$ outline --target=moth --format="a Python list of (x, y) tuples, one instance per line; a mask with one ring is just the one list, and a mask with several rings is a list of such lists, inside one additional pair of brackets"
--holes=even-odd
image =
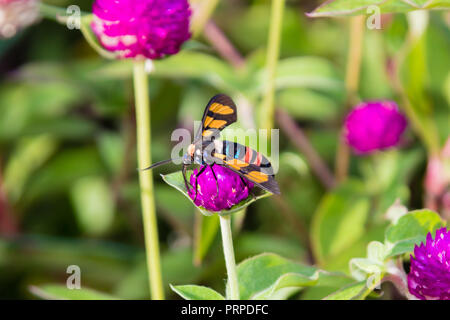
[[(216, 181), (217, 191), (219, 190), (217, 178), (214, 172), (214, 166), (219, 165), (230, 169), (241, 176), (242, 181), (246, 184), (244, 178), (249, 180), (259, 187), (274, 194), (280, 194), (279, 186), (275, 179), (272, 166), (269, 160), (263, 155), (247, 146), (242, 145), (235, 142), (217, 139), (224, 128), (237, 121), (237, 113), (236, 106), (230, 97), (224, 94), (218, 94), (211, 98), (204, 111), (200, 127), (196, 133), (194, 141), (187, 147), (187, 152), (183, 157), (183, 166), (182, 171), (186, 188), (186, 190), (190, 190), (186, 175), (187, 167), (192, 164), (204, 165), (197, 173), (197, 184), (198, 182), (198, 177), (203, 174), (206, 168), (210, 167)], [(173, 159), (169, 159), (158, 162), (142, 170), (148, 170), (173, 161)], [(196, 197), (199, 188), (196, 184)]]

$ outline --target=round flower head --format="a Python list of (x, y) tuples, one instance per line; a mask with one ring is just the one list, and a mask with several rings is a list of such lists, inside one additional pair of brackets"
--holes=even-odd
[(418, 298), (424, 300), (450, 300), (450, 233), (445, 227), (436, 231), (436, 235), (433, 240), (431, 233), (428, 233), (425, 244), (421, 242), (420, 246), (415, 246), (414, 251), (414, 257), (411, 256), (411, 268), (408, 277), (408, 284), (409, 292)]
[[(237, 204), (249, 196), (249, 191), (254, 187), (253, 183), (245, 179), (241, 179), (241, 176), (229, 169), (215, 164), (212, 170), (209, 165), (205, 170), (198, 178), (198, 192), (196, 200), (196, 191), (195, 191), (198, 169), (194, 169), (193, 173), (190, 178), (190, 183), (192, 187), (189, 191), (189, 196), (194, 201), (197, 206), (201, 206), (210, 211), (219, 211), (229, 209), (234, 205)], [(219, 193), (217, 193), (217, 188), (216, 181), (214, 173), (217, 179)], [(204, 167), (203, 165), (200, 170)]]
[(39, 0), (0, 0), (0, 38), (8, 38), (14, 36), (19, 30), (28, 26), (35, 22), (39, 16)]
[(399, 111), (395, 102), (389, 101), (381, 101), (377, 102), (371, 102), (363, 103), (357, 106), (350, 112), (345, 121), (346, 137), (347, 143), (359, 154), (367, 154), (379, 150), (383, 150), (397, 145), (403, 132), (406, 128), (407, 124), (407, 120)]
[(93, 5), (94, 18), (91, 26), (103, 47), (110, 51), (116, 52), (120, 58), (145, 57), (151, 59), (158, 59), (177, 53), (183, 43), (190, 38), (189, 28), (190, 8), (187, 0), (96, 0)]

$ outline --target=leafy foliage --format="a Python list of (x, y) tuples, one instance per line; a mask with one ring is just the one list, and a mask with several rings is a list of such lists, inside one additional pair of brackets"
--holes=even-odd
[(374, 13), (368, 10), (371, 6), (375, 6), (379, 8), (382, 13), (402, 13), (422, 9), (440, 9), (442, 10), (450, 8), (450, 1), (434, 0), (429, 1), (423, 0), (415, 0), (411, 1), (403, 0), (390, 0), (386, 1), (382, 0), (333, 0), (325, 2), (325, 3), (307, 15), (311, 17), (329, 17), (338, 16), (357, 15), (369, 13)]
[(377, 279), (370, 279), (373, 286), (368, 288), (367, 295), (382, 279), (384, 274), (393, 274), (398, 277), (399, 269), (393, 265), (392, 259), (404, 254), (413, 252), (414, 246), (419, 244), (424, 241), (428, 233), (434, 234), (436, 230), (444, 225), (444, 223), (438, 214), (430, 210), (416, 210), (405, 214), (399, 218), (394, 220), (386, 229), (384, 243), (374, 241), (370, 243), (367, 248), (367, 258), (355, 258), (350, 261), (350, 270), (353, 277), (359, 281), (365, 281), (373, 276)]
[[(307, 15), (298, 13), (311, 9), (311, 3), (296, 1), (286, 3), (276, 80), (276, 106), (289, 114), (323, 162), (332, 172), (337, 156), (342, 124), (349, 107), (346, 81), (349, 25), (346, 19), (310, 19), (314, 17), (336, 17), (373, 14), (369, 7), (376, 4), (383, 13), (398, 13), (382, 18), (382, 30), (364, 30), (359, 87), (352, 102), (386, 99), (395, 100), (408, 118), (410, 128), (397, 149), (364, 157), (349, 155), (349, 177), (328, 191), (317, 177), (309, 157), (288, 134), (286, 124), (274, 121), (280, 129), (280, 169), (276, 176), (282, 190), (282, 197), (271, 197), (264, 191), (221, 214), (232, 214), (233, 232), (241, 299), (362, 299), (374, 297), (374, 288), (394, 274), (406, 275), (401, 265), (428, 233), (448, 224), (448, 208), (439, 196), (431, 203), (425, 180), (429, 156), (439, 153), (450, 134), (448, 122), (450, 99), (450, 33), (446, 16), (450, 3), (446, 0), (336, 0), (312, 2), (318, 8)], [(88, 26), (93, 15), (83, 14), (81, 33), (45, 19), (0, 44), (0, 298), (83, 299), (145, 299), (149, 298), (136, 167), (135, 132), (131, 60), (117, 60), (102, 48)], [(265, 48), (269, 29), (270, 2), (246, 2), (237, 7), (224, 0), (211, 18), (240, 54), (244, 63), (237, 69), (206, 35), (189, 41), (178, 55), (149, 63), (152, 133), (152, 154), (155, 162), (169, 157), (171, 151), (170, 132), (179, 127), (191, 129), (193, 121), (200, 119), (205, 104), (212, 95), (221, 92), (231, 95), (238, 107), (239, 116), (234, 128), (255, 128), (261, 111), (258, 107), (266, 90)], [(225, 299), (223, 254), (218, 239), (218, 215), (193, 206), (186, 192), (181, 174), (176, 168), (157, 168), (154, 177), (164, 283), (168, 298), (201, 299)], [(70, 290), (65, 287), (66, 268), (75, 263), (82, 269), (82, 290)], [(86, 12), (91, 12), (92, 1), (81, 0), (76, 3)], [(417, 28), (416, 14), (426, 16), (422, 28)], [(53, 4), (64, 7), (67, 1), (55, 0)], [(438, 213), (427, 209), (410, 210), (429, 207), (435, 207)], [(387, 291), (380, 299), (391, 297)]]
[[(310, 266), (303, 265), (293, 262), (274, 254), (266, 253), (245, 260), (238, 265), (237, 271), (239, 282), (240, 300), (274, 300), (285, 299), (302, 289), (302, 288), (316, 285), (343, 284), (348, 283), (348, 278), (341, 274), (334, 274), (326, 272)], [(193, 299), (197, 300), (206, 299), (224, 299), (221, 295), (211, 289), (197, 286), (176, 286), (171, 288), (185, 299)], [(227, 292), (230, 290), (227, 284)]]
[(30, 291), (37, 296), (43, 299), (50, 300), (118, 300), (118, 299), (110, 295), (103, 293), (90, 289), (82, 288), (84, 289), (69, 289), (65, 286), (49, 284), (38, 287), (31, 287)]
[(186, 285), (182, 286), (171, 286), (171, 289), (182, 297), (187, 300), (225, 300), (225, 298), (221, 295), (215, 291), (209, 288), (201, 286), (191, 285)]

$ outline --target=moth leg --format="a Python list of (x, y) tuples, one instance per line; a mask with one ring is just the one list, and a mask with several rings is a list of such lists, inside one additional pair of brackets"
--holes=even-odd
[(248, 184), (245, 179), (241, 176), (240, 177), (242, 182), (248, 189), (249, 194), (250, 194), (255, 201), (256, 197), (252, 190), (250, 190)]
[(198, 179), (201, 174), (205, 171), (207, 166), (203, 166), (200, 170), (196, 175), (195, 178), (196, 176), (195, 182), (196, 180), (195, 186), (196, 195), (195, 193), (194, 203), (196, 201), (198, 194)]
[(210, 167), (216, 182), (217, 193), (217, 197), (219, 195), (219, 191), (218, 180), (213, 169), (213, 167), (215, 163), (213, 163)]
[(189, 186), (189, 185), (187, 181), (186, 174), (187, 165), (183, 165), (182, 169), (182, 173), (184, 180), (186, 189), (189, 194), (190, 189)]

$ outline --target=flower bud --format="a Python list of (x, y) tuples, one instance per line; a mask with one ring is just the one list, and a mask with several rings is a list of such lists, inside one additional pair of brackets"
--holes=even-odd
[[(254, 184), (231, 170), (227, 168), (218, 165), (214, 165), (212, 169), (208, 166), (203, 173), (200, 174), (198, 178), (197, 195), (195, 190), (197, 183), (197, 177), (198, 169), (195, 168), (190, 178), (190, 184), (192, 187), (189, 191), (189, 197), (194, 201), (195, 205), (203, 207), (210, 211), (217, 211), (226, 210), (239, 203), (249, 196), (249, 192), (254, 186)], [(216, 182), (215, 176), (217, 179), (217, 185)], [(199, 169), (202, 170), (204, 166)]]
[(430, 232), (427, 236), (426, 243), (422, 243), (414, 248), (414, 257), (411, 255), (411, 267), (408, 276), (408, 286), (409, 292), (418, 298), (424, 300), (450, 300), (450, 233), (445, 227), (436, 231), (434, 240)]
[(396, 146), (399, 142), (401, 137), (407, 126), (407, 120), (399, 111), (395, 102), (389, 101), (379, 101), (377, 102), (369, 102), (363, 103), (357, 106), (350, 112), (345, 121), (345, 137), (347, 142), (354, 150), (357, 154), (368, 154), (373, 152), (387, 149)]

